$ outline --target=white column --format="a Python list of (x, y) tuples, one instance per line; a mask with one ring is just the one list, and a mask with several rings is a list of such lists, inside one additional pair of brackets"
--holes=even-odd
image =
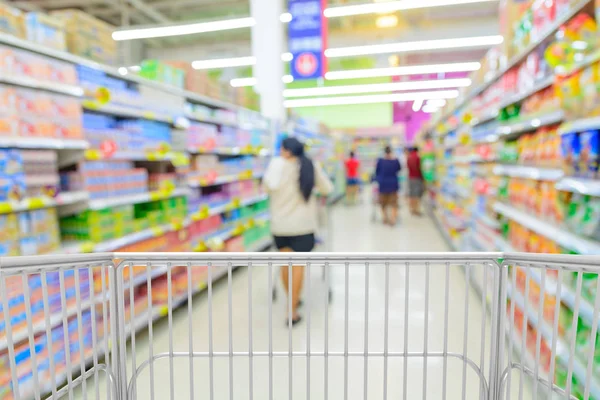
[(254, 67), (254, 77), (258, 78), (255, 89), (260, 95), (261, 112), (266, 116), (282, 122), (286, 120), (282, 93), (284, 86), (282, 79), (284, 71), (281, 55), (284, 51), (284, 42), (287, 38), (279, 16), (285, 11), (283, 7), (283, 0), (251, 0), (251, 13), (256, 22), (252, 30), (252, 53), (258, 61)]

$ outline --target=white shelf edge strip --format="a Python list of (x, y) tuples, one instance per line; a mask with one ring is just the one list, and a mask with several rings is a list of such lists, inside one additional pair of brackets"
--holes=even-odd
[[(217, 206), (208, 208), (207, 216), (211, 216), (220, 214), (231, 209), (235, 209), (257, 203), (268, 199), (268, 195), (264, 194), (259, 195), (241, 200), (239, 207), (235, 207), (231, 200), (227, 203)], [(191, 215), (195, 215), (201, 211), (199, 210)]]
[[(539, 321), (537, 311), (525, 306), (525, 300), (520, 292), (516, 291), (509, 285), (507, 289), (508, 295), (528, 317), (528, 322), (541, 332), (542, 336), (547, 343), (552, 343), (553, 335), (553, 331), (545, 321)], [(566, 345), (561, 337), (557, 337), (556, 355), (564, 366), (568, 366), (570, 361), (570, 355)], [(582, 363), (578, 356), (574, 354), (573, 367), (573, 372), (580, 382), (586, 382), (587, 368)], [(592, 378), (590, 386), (590, 392), (594, 398), (600, 398), (600, 387), (596, 379)], [(520, 344), (515, 345), (520, 346)]]
[(46, 138), (10, 137), (0, 137), (0, 148), (12, 148), (37, 149), (78, 150), (86, 150), (89, 146), (88, 142), (84, 140), (56, 139)]
[(49, 82), (39, 80), (25, 76), (13, 75), (15, 76), (0, 76), (0, 83), (21, 86), (39, 90), (43, 90), (78, 97), (83, 97), (84, 91), (80, 86), (58, 83), (49, 81)]
[(263, 175), (262, 171), (261, 173), (254, 173), (251, 175), (242, 178), (238, 175), (226, 175), (218, 177), (212, 182), (208, 182), (205, 184), (201, 184), (199, 181), (205, 178), (198, 178), (192, 177), (187, 179), (190, 187), (204, 187), (213, 186), (233, 182), (261, 178)]
[(530, 88), (521, 93), (518, 93), (512, 96), (505, 101), (500, 104), (498, 108), (501, 109), (506, 108), (506, 107), (519, 102), (548, 87), (552, 85), (554, 82), (555, 77), (552, 75), (535, 84)]
[(560, 169), (544, 168), (520, 165), (497, 165), (492, 169), (495, 175), (538, 180), (559, 181), (564, 175), (564, 171)]
[(566, 248), (576, 251), (581, 254), (586, 255), (591, 255), (600, 254), (600, 242), (589, 240), (564, 230), (554, 225), (545, 222), (522, 211), (498, 202), (496, 202), (493, 207), (495, 211), (513, 220), (543, 236), (548, 238)]
[(556, 189), (569, 192), (580, 193), (586, 195), (596, 196), (600, 196), (600, 180), (592, 179), (566, 177), (562, 179), (555, 185)]
[(558, 133), (562, 135), (563, 134), (574, 132), (582, 132), (587, 130), (596, 129), (600, 128), (600, 117), (592, 117), (588, 118), (577, 119), (573, 121), (566, 123), (558, 129)]
[(65, 205), (68, 205), (80, 202), (87, 201), (89, 197), (88, 193), (84, 191), (75, 191), (71, 192), (65, 192), (61, 193), (55, 198), (27, 198), (18, 202), (0, 202), (0, 214), (12, 213), (30, 210), (54, 207)]
[(136, 204), (154, 201), (176, 197), (185, 196), (189, 194), (189, 190), (185, 188), (178, 188), (170, 192), (166, 193), (158, 191), (129, 195), (108, 198), (106, 199), (91, 200), (89, 203), (89, 209), (94, 210), (98, 210), (106, 208), (132, 204)]

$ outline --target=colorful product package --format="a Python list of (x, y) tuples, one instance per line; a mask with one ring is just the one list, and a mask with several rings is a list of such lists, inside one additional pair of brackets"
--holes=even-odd
[(580, 145), (579, 172), (582, 177), (593, 179), (597, 176), (600, 151), (600, 133), (596, 130), (583, 132), (579, 135), (580, 141)]
[(567, 175), (575, 175), (579, 172), (578, 169), (581, 147), (579, 137), (579, 135), (575, 132), (563, 134), (561, 140), (561, 145), (562, 155), (564, 162), (564, 170)]

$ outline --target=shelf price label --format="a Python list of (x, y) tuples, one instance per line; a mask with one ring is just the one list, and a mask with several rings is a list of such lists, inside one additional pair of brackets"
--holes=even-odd
[(209, 207), (206, 205), (202, 205), (204, 206), (201, 206), (198, 212), (194, 214), (193, 219), (195, 221), (203, 220), (204, 219), (208, 218), (210, 211)]
[(209, 249), (204, 241), (200, 241), (194, 248), (194, 252), (205, 252)]
[(154, 237), (157, 237), (162, 236), (166, 233), (164, 228), (162, 227), (154, 227), (150, 228)]
[(239, 174), (238, 177), (240, 180), (244, 180), (251, 179), (253, 175), (252, 170), (246, 170), (248, 171), (244, 171)]
[(82, 253), (90, 253), (94, 252), (95, 248), (95, 244), (92, 242), (86, 242), (81, 244), (80, 249)]
[(27, 201), (27, 208), (30, 209), (37, 209), (45, 207), (47, 203), (44, 199), (40, 198), (32, 198), (28, 200)]
[(233, 208), (240, 208), (241, 206), (241, 199), (237, 197), (232, 200), (232, 204)]
[(89, 149), (85, 151), (84, 155), (87, 160), (101, 160), (102, 158), (102, 154), (99, 150), (95, 149)]
[(244, 233), (245, 228), (243, 224), (238, 224), (234, 229), (232, 234), (234, 235), (232, 236), (238, 236)]
[(209, 240), (207, 244), (208, 248), (209, 248), (214, 251), (220, 251), (224, 249), (225, 247), (224, 241), (220, 238), (213, 238)]

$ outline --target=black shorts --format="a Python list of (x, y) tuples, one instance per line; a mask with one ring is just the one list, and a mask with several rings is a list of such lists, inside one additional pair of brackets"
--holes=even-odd
[(310, 252), (314, 249), (315, 245), (315, 234), (304, 234), (306, 235), (288, 236), (274, 236), (275, 245), (278, 249), (289, 248), (296, 252)]

